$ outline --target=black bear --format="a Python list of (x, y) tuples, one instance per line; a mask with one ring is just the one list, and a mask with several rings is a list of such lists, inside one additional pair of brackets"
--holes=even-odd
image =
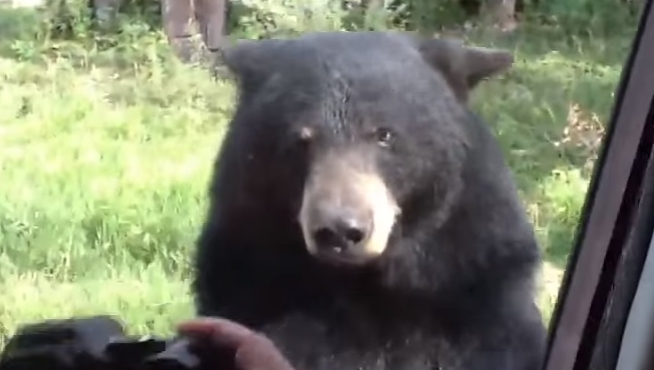
[(546, 332), (535, 298), (535, 275), (542, 257), (510, 172), (490, 128), (468, 108), (468, 93), (482, 80), (509, 69), (514, 57), (506, 51), (464, 45), (457, 40), (425, 38), (405, 32), (317, 32), (294, 38), (239, 42), (223, 51), (224, 63), (238, 79), (239, 100), (215, 164), (207, 219), (198, 240), (193, 288), (198, 315), (227, 317), (268, 335), (298, 370), (421, 370), (434, 369), (537, 370), (545, 348)]

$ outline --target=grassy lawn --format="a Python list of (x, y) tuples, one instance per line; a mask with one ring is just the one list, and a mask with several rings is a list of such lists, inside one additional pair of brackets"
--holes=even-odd
[[(205, 70), (179, 64), (171, 54), (162, 35), (135, 27), (112, 46), (105, 40), (72, 43), (47, 41), (33, 37), (35, 13), (0, 8), (0, 233), (0, 342), (21, 323), (40, 319), (84, 314), (113, 313), (124, 319), (132, 332), (170, 333), (174, 323), (193, 314), (188, 290), (190, 253), (205, 211), (205, 193), (212, 163), (231, 112), (234, 94), (231, 84), (212, 81)], [(480, 86), (472, 103), (496, 131), (515, 174), (547, 259), (543, 269), (540, 302), (547, 321), (556, 298), (560, 279), (569, 252), (591, 172), (593, 156), (612, 107), (613, 94), (633, 35), (633, 28), (608, 37), (567, 37), (563, 31), (534, 27), (505, 38), (471, 33), (471, 42), (509, 47), (516, 51), (517, 65), (508, 75)]]

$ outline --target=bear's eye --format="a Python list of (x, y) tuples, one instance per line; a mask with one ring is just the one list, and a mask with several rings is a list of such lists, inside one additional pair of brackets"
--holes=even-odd
[(310, 141), (313, 138), (314, 134), (314, 130), (313, 130), (309, 127), (302, 127), (297, 134), (299, 141), (306, 142)]
[(293, 133), (290, 140), (288, 146), (287, 144), (286, 150), (294, 152), (298, 150), (306, 150), (314, 138), (314, 131), (308, 127), (304, 127), (299, 130)]
[(384, 128), (379, 128), (375, 130), (374, 135), (375, 139), (379, 145), (385, 147), (389, 146), (392, 142), (394, 137), (393, 133), (389, 130)]

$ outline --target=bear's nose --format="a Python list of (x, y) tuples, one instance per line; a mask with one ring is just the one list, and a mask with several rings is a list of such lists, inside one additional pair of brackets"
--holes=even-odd
[(313, 233), (313, 238), (317, 248), (320, 250), (332, 252), (339, 252), (347, 250), (365, 242), (370, 232), (371, 227), (371, 223), (359, 218), (353, 217), (340, 217), (332, 220), (315, 229)]

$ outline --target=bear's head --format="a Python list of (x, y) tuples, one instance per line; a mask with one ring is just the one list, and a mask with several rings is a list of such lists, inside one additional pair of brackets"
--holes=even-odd
[(341, 265), (359, 266), (375, 259), (386, 251), (397, 229), (409, 232), (421, 220), (424, 213), (445, 214), (460, 188), (461, 173), (469, 140), (464, 126), (469, 91), (483, 79), (509, 68), (513, 61), (511, 54), (498, 50), (466, 46), (455, 40), (424, 38), (408, 33), (384, 32), (324, 32), (287, 40), (243, 41), (223, 51), (223, 61), (239, 81), (240, 98), (233, 130), (239, 130), (241, 136), (258, 137), (251, 143), (270, 168), (262, 183), (272, 198), (292, 205), (292, 213), (309, 253), (319, 259)]

